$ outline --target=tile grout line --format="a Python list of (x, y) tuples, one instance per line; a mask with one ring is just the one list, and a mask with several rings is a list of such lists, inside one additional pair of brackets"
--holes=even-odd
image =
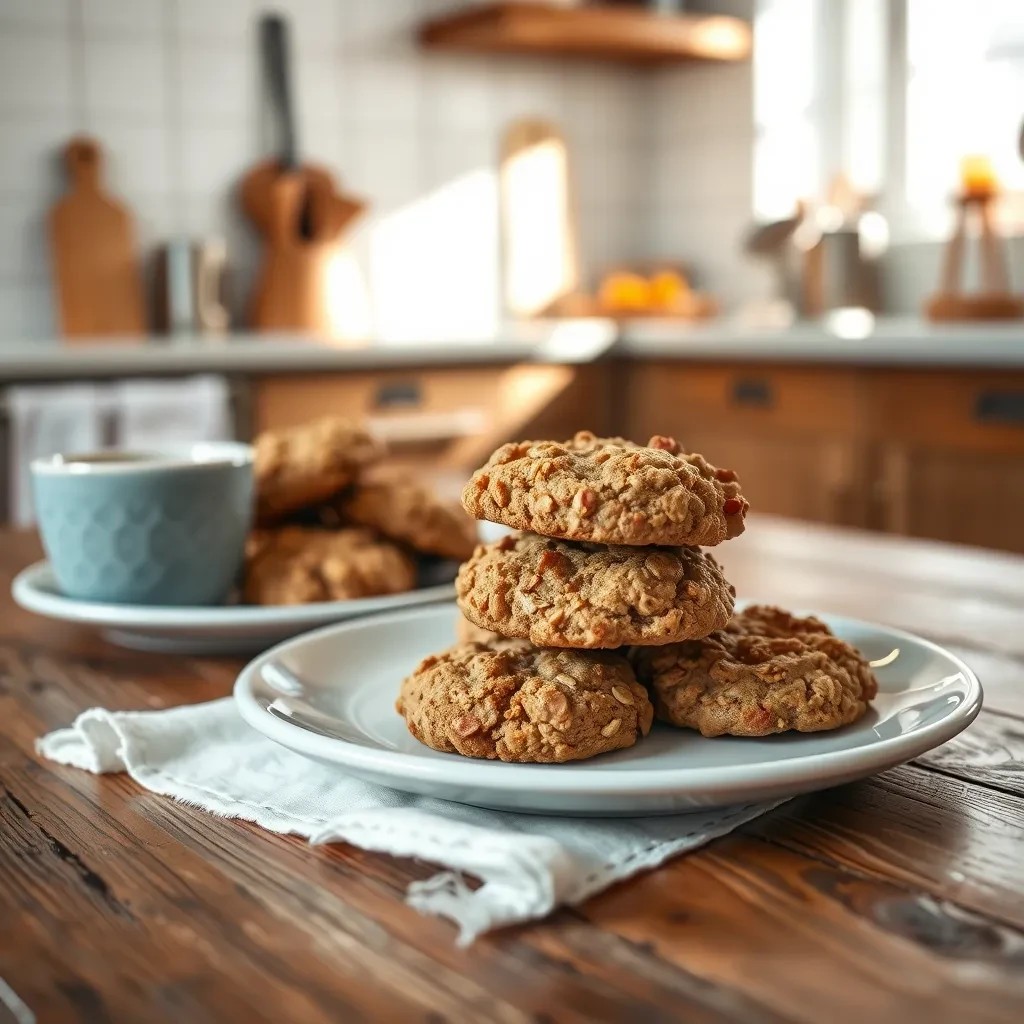
[(183, 120), (179, 86), (182, 69), (181, 36), (179, 29), (178, 8), (177, 0), (165, 0), (161, 14), (165, 65), (164, 70), (165, 99), (164, 105), (168, 142), (166, 155), (169, 190), (168, 196), (170, 220), (176, 232), (185, 234), (185, 203), (181, 187), (183, 167)]
[(88, 106), (86, 95), (85, 50), (85, 38), (83, 6), (84, 0), (72, 0), (68, 28), (70, 48), (70, 75), (72, 86), (71, 108), (74, 132), (87, 132), (89, 127)]

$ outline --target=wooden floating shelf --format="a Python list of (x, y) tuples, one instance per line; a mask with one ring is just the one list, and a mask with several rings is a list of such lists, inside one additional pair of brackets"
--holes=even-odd
[(526, 54), (575, 57), (637, 63), (664, 63), (694, 60), (735, 61), (746, 59), (751, 51), (751, 26), (739, 18), (712, 15), (660, 14), (636, 8), (587, 6), (561, 7), (541, 3), (499, 2), (473, 6), (434, 18), (421, 26), (418, 37), (424, 47), (464, 52)]

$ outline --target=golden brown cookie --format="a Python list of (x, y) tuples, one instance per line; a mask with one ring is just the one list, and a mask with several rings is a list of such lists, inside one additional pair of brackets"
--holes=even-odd
[(639, 678), (650, 687), (658, 718), (673, 725), (699, 730), (704, 735), (763, 736), (791, 730), (809, 732), (835, 729), (861, 718), (877, 691), (877, 682), (867, 661), (849, 644), (833, 635), (826, 625), (813, 617), (801, 618), (772, 606), (753, 606), (736, 615), (727, 627), (704, 639), (659, 647), (636, 648), (631, 654)]
[(458, 605), (466, 617), (480, 627), (507, 636), (524, 637), (539, 646), (578, 648), (614, 648), (629, 645), (663, 644), (705, 636), (727, 624), (732, 613), (734, 592), (712, 556), (692, 547), (663, 547), (607, 546), (558, 540), (525, 533), (477, 547), (472, 558), (461, 566), (456, 582)]
[(567, 442), (527, 441), (502, 445), (472, 477), (462, 493), (463, 508), (475, 517), (551, 537), (606, 544), (696, 546), (717, 544), (742, 532), (748, 505), (731, 470), (715, 469), (699, 454), (684, 454), (674, 439), (654, 436), (646, 447), (625, 447), (619, 439), (601, 439), (585, 433)]
[(243, 599), (246, 603), (265, 605), (288, 605), (358, 598), (402, 592), (414, 589), (416, 578), (414, 562), (399, 547), (365, 529), (323, 530), (293, 526), (254, 531), (247, 544)]
[(334, 504), (342, 521), (371, 527), (390, 539), (402, 542), (419, 552), (462, 561), (470, 556), (478, 540), (477, 523), (467, 516), (457, 501), (445, 501), (425, 485), (407, 481), (384, 481), (359, 484), (339, 497)]
[(256, 486), (257, 518), (262, 524), (276, 521), (288, 513), (328, 499), (354, 480), (361, 469), (380, 458), (384, 452), (383, 446), (354, 421), (329, 416), (299, 427), (262, 433), (254, 442), (254, 463)]
[(574, 451), (591, 451), (603, 446), (612, 445), (634, 450), (644, 447), (630, 440), (618, 436), (610, 437), (600, 437), (586, 430), (577, 432), (569, 441), (562, 442), (564, 446)]
[(645, 688), (639, 685), (625, 656), (610, 653), (541, 649), (524, 642), (504, 642), (494, 648), (478, 643), (462, 644), (425, 659), (403, 683), (396, 706), (414, 737), (433, 749), (474, 757), (524, 763), (556, 763), (582, 759), (630, 746), (649, 731), (653, 713)]

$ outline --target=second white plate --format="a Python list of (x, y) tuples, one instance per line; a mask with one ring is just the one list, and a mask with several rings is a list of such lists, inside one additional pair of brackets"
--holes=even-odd
[(317, 627), (379, 612), (396, 610), (451, 599), (455, 592), (452, 584), (446, 583), (397, 594), (353, 600), (296, 605), (264, 606), (232, 605), (213, 607), (164, 607), (125, 605), (77, 600), (61, 594), (49, 562), (42, 561), (25, 569), (13, 580), (12, 597), (23, 608), (54, 619), (95, 626), (112, 642), (131, 649), (189, 655), (250, 654)]
[(983, 696), (976, 675), (954, 655), (927, 641), (902, 632), (846, 618), (820, 616), (878, 666), (880, 692), (870, 712), (856, 724), (833, 732), (781, 735), (759, 739), (721, 737), (707, 740), (694, 732), (656, 725), (651, 734), (631, 748), (585, 761), (558, 765), (524, 765), (474, 760), (437, 752), (414, 740), (393, 707), (401, 681), (423, 657), (453, 644), (457, 611), (451, 602), (336, 625), (289, 641), (258, 657), (243, 670), (235, 686), (235, 700), (244, 719), (267, 737), (307, 757), (336, 766), (367, 781), (425, 795), (504, 810), (596, 816), (666, 814), (695, 808), (768, 800), (848, 782), (908, 760), (950, 739), (975, 719)]

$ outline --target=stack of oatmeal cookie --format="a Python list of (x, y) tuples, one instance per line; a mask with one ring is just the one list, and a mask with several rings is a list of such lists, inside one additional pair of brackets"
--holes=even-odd
[(438, 750), (509, 761), (565, 762), (629, 746), (648, 731), (653, 717), (709, 735), (764, 735), (789, 729), (808, 731), (838, 727), (862, 715), (875, 691), (874, 678), (861, 656), (815, 619), (799, 619), (777, 609), (753, 607), (733, 618), (734, 591), (711, 554), (700, 550), (741, 534), (748, 506), (734, 474), (682, 449), (672, 438), (655, 437), (645, 446), (583, 432), (566, 442), (523, 442), (504, 445), (472, 476), (462, 496), (468, 514), (520, 531), (478, 548), (460, 570), (455, 588), (464, 619), (458, 646), (425, 660), (403, 684), (397, 707), (414, 736)]
[(476, 524), (466, 519), (457, 502), (446, 502), (425, 485), (410, 480), (368, 479), (365, 474), (385, 456), (385, 447), (356, 422), (340, 418), (326, 418), (295, 428), (261, 434), (255, 441), (256, 511), (257, 527), (248, 540), (242, 596), (247, 603), (269, 605), (351, 599), (407, 591), (415, 588), (422, 557), (462, 560), (470, 555), (477, 540)]

